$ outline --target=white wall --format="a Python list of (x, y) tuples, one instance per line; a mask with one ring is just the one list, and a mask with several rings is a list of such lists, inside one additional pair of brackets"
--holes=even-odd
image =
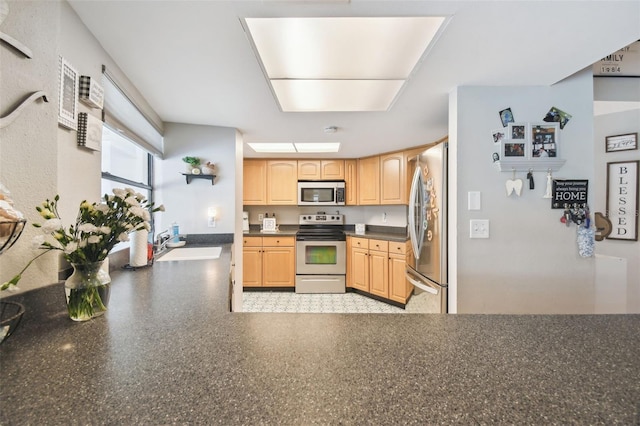
[[(511, 172), (498, 172), (492, 162), (493, 144), (489, 131), (501, 127), (498, 111), (510, 106), (517, 122), (540, 122), (550, 107), (554, 106), (574, 115), (560, 135), (560, 154), (567, 162), (553, 177), (560, 179), (589, 179), (589, 203), (594, 199), (593, 106), (593, 86), (591, 72), (586, 70), (550, 87), (460, 87), (452, 93), (450, 123), (456, 129), (450, 129), (451, 162), (456, 162), (457, 172), (451, 176), (451, 185), (456, 187), (457, 218), (450, 237), (455, 248), (453, 263), (458, 267), (450, 272), (457, 288), (457, 311), (463, 313), (594, 313), (594, 258), (580, 258), (577, 248), (575, 225), (567, 227), (559, 222), (563, 210), (551, 210), (550, 200), (541, 198), (545, 191), (545, 173), (534, 173), (535, 189), (529, 191), (524, 172), (516, 176), (526, 182), (521, 197), (506, 195), (505, 182), (513, 176)], [(469, 239), (469, 219), (490, 219), (490, 239)], [(467, 195), (469, 191), (480, 191), (482, 198), (481, 211), (467, 211)]]
[[(157, 232), (167, 229), (174, 221), (180, 225), (180, 234), (211, 234), (234, 233), (235, 225), (235, 176), (236, 130), (232, 128), (172, 123), (165, 123), (164, 145), (165, 149), (164, 160), (157, 165), (155, 176), (156, 204), (164, 204), (166, 211), (157, 216)], [(199, 157), (204, 164), (208, 161), (215, 163), (215, 185), (204, 179), (194, 179), (188, 186), (182, 173), (186, 172), (186, 165), (181, 159), (186, 156)], [(208, 227), (207, 211), (211, 206), (217, 210), (216, 227)]]
[[(596, 291), (600, 296), (596, 302), (597, 312), (608, 313), (640, 313), (640, 241), (627, 241), (606, 239), (596, 244), (596, 248), (598, 271), (602, 271), (601, 276), (595, 283)], [(605, 137), (609, 136), (630, 133), (640, 133), (640, 109), (617, 113), (597, 116), (594, 121), (595, 187), (596, 201), (594, 205), (594, 211), (606, 213), (607, 162), (611, 162), (640, 160), (640, 150), (634, 150), (605, 153)], [(638, 216), (636, 211), (636, 221)]]
[[(8, 2), (9, 13), (2, 25), (2, 31), (26, 45), (33, 53), (33, 59), (26, 58), (0, 42), (0, 114), (5, 115), (32, 93), (39, 90), (45, 90), (49, 103), (39, 101), (28, 106), (11, 125), (0, 130), (0, 180), (12, 193), (16, 208), (23, 212), (28, 222), (22, 236), (10, 250), (0, 256), (0, 282), (10, 279), (38, 252), (31, 248), (30, 241), (40, 232), (29, 224), (41, 219), (35, 209), (43, 200), (56, 196), (58, 173), (57, 159), (59, 146), (58, 141), (57, 115), (58, 91), (57, 47), (60, 10), (60, 4), (56, 2), (40, 2), (36, 8), (31, 2)], [(57, 256), (46, 255), (33, 264), (24, 275), (20, 283), (20, 289), (25, 290), (57, 281)]]

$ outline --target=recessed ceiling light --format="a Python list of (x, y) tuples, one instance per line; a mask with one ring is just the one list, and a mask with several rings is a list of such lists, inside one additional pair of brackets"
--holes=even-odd
[[(245, 22), (263, 69), (270, 83), (283, 111), (379, 111), (388, 109), (404, 84), (411, 74), (445, 21), (445, 17), (341, 17), (333, 18), (316, 17), (312, 18), (246, 18)], [(343, 95), (346, 87), (350, 95)]]

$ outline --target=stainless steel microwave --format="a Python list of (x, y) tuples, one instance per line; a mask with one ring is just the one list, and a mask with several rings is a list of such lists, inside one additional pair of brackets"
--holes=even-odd
[(321, 206), (325, 205), (330, 206), (341, 205), (345, 205), (345, 181), (298, 181), (298, 205), (303, 206)]

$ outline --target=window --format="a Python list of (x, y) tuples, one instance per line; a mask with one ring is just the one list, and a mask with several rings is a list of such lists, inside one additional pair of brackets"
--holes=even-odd
[[(108, 125), (104, 125), (102, 141), (102, 169), (101, 194), (112, 194), (114, 188), (129, 187), (145, 196), (148, 200), (153, 201), (152, 174), (153, 156), (132, 142), (127, 138), (112, 130)], [(130, 243), (119, 243), (114, 248), (114, 252), (128, 247)], [(153, 230), (153, 219), (151, 225)]]
[(140, 183), (144, 185), (150, 185), (149, 172), (149, 160), (150, 154), (138, 146), (122, 135), (110, 129), (110, 127), (105, 125), (103, 130), (102, 147), (102, 168), (103, 178), (109, 178), (109, 175), (127, 180), (129, 184)]
[[(114, 188), (128, 187), (144, 195), (151, 202), (155, 201), (152, 184), (153, 180), (153, 173), (154, 155), (162, 158), (163, 141), (161, 125), (156, 125), (149, 117), (158, 115), (151, 111), (139, 107), (117, 82), (115, 77), (103, 66), (103, 83), (105, 91), (105, 98), (103, 114), (104, 120), (101, 159), (102, 178), (101, 185), (102, 194), (112, 194)], [(117, 245), (115, 251), (127, 247), (127, 243)], [(153, 217), (151, 224), (153, 232)]]

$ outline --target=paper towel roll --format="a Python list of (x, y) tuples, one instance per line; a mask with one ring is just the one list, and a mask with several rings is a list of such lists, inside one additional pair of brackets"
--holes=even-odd
[(131, 240), (130, 251), (130, 259), (129, 264), (134, 267), (147, 266), (147, 257), (148, 231), (143, 229), (133, 232)]

